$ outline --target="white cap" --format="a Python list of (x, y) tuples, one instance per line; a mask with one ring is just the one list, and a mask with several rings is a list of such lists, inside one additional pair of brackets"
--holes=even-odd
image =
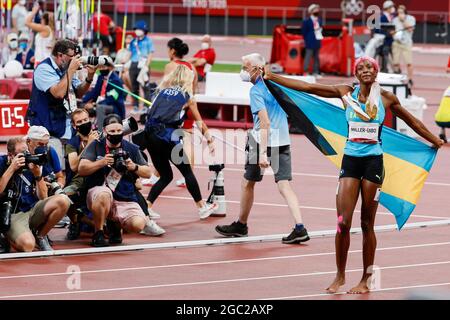
[(308, 8), (308, 13), (311, 14), (316, 8), (318, 9), (321, 7), (317, 4), (311, 4)]
[(21, 40), (25, 40), (29, 41), (30, 38), (28, 33), (26, 32), (22, 32), (19, 37), (19, 41)]
[(18, 36), (17, 33), (9, 33), (7, 36), (7, 43), (11, 43), (10, 42), (15, 40), (16, 41), (18, 40)]
[(45, 127), (41, 126), (31, 126), (29, 129), (27, 134), (27, 138), (35, 140), (48, 139), (50, 138), (50, 135), (48, 131)]
[(393, 6), (394, 6), (394, 2), (390, 0), (386, 1), (383, 3), (383, 9), (387, 9)]

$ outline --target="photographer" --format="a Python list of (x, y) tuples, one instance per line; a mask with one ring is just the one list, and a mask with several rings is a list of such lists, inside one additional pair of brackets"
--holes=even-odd
[(9, 203), (11, 215), (10, 229), (5, 233), (17, 251), (22, 251), (31, 252), (37, 244), (40, 249), (46, 251), (53, 250), (48, 241), (47, 234), (66, 213), (70, 205), (70, 201), (67, 196), (63, 195), (47, 196), (47, 186), (42, 176), (42, 157), (38, 162), (35, 155), (32, 160), (30, 154), (24, 155), (27, 150), (27, 144), (23, 138), (11, 138), (7, 144), (7, 150), (8, 154), (0, 157), (0, 193), (5, 195), (2, 200), (2, 209), (6, 209), (5, 203)]
[[(89, 113), (84, 109), (76, 109), (71, 116), (71, 123), (73, 128), (77, 133), (67, 143), (65, 147), (67, 164), (66, 165), (66, 186), (63, 191), (73, 200), (77, 208), (78, 209), (82, 209), (86, 206), (85, 201), (87, 189), (86, 189), (85, 178), (80, 176), (78, 173), (78, 168), (83, 150), (94, 141), (99, 139), (99, 133), (92, 129), (92, 124), (89, 119)], [(86, 215), (80, 215), (80, 211), (72, 210), (68, 214), (71, 220), (71, 221), (67, 235), (67, 240), (74, 240), (78, 238), (80, 234), (80, 222), (93, 226), (92, 222)]]
[(59, 40), (54, 45), (51, 56), (40, 63), (34, 72), (33, 79), (31, 97), (28, 108), (27, 117), (30, 121), (30, 125), (44, 126), (49, 132), (51, 137), (49, 144), (53, 146), (57, 152), (60, 162), (63, 163), (63, 144), (61, 140), (67, 140), (71, 138), (72, 134), (70, 122), (70, 113), (76, 109), (76, 97), (80, 98), (87, 92), (93, 79), (96, 68), (88, 65), (86, 66), (88, 73), (85, 81), (81, 82), (75, 75), (82, 65), (82, 61), (76, 53), (79, 49), (75, 43), (69, 40)]
[(146, 218), (144, 213), (138, 202), (135, 184), (138, 177), (149, 178), (151, 174), (151, 169), (143, 158), (137, 146), (123, 139), (123, 129), (122, 120), (118, 115), (113, 114), (106, 116), (103, 125), (103, 134), (107, 137), (92, 142), (82, 153), (78, 169), (79, 176), (86, 176), (87, 194), (87, 207), (94, 214), (95, 233), (90, 244), (95, 247), (107, 246), (104, 236), (103, 227), (106, 218), (109, 234), (109, 244), (117, 244), (122, 243), (121, 228), (130, 233), (139, 233), (147, 227), (152, 227), (159, 230), (161, 235), (164, 231), (152, 221)]
[(98, 68), (100, 74), (94, 87), (85, 94), (82, 100), (85, 105), (85, 109), (90, 110), (94, 108), (94, 102), (97, 106), (96, 111), (97, 125), (100, 131), (103, 120), (106, 115), (106, 110), (108, 106), (112, 107), (112, 113), (119, 115), (123, 120), (125, 117), (125, 104), (126, 94), (114, 87), (115, 86), (123, 88), (123, 83), (118, 74), (114, 70), (114, 65), (103, 65)]

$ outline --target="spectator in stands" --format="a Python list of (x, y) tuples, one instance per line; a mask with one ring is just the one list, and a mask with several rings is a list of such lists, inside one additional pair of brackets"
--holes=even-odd
[(411, 88), (413, 84), (412, 78), (413, 76), (412, 56), (413, 36), (414, 28), (416, 24), (415, 18), (407, 13), (406, 7), (404, 5), (400, 5), (397, 10), (398, 15), (393, 20), (395, 27), (394, 41), (392, 45), (393, 57), (393, 64), (394, 72), (399, 73), (401, 72), (400, 67), (401, 57), (407, 66), (408, 81)]
[(32, 10), (30, 14), (26, 17), (26, 24), (32, 31), (36, 32), (35, 41), (34, 43), (35, 47), (35, 66), (36, 66), (47, 58), (50, 57), (54, 43), (55, 38), (54, 33), (55, 30), (54, 25), (54, 18), (53, 13), (45, 12), (42, 16), (41, 22), (39, 23), (32, 22), (35, 16), (41, 8), (38, 5), (34, 5)]
[(128, 89), (129, 91), (133, 91), (132, 85), (130, 79), (129, 71), (131, 64), (131, 54), (130, 45), (133, 39), (133, 35), (127, 35), (125, 39), (125, 46), (117, 52), (115, 63), (123, 65), (123, 68), (120, 74), (120, 78), (121, 78), (124, 84)]
[(7, 35), (7, 42), (8, 46), (5, 46), (2, 50), (2, 61), (3, 65), (10, 61), (16, 60), (17, 55), (19, 51), (18, 42), (18, 35), (15, 33), (11, 33)]
[(42, 167), (35, 164), (30, 164), (26, 168), (24, 153), (27, 149), (27, 145), (25, 141), (22, 137), (16, 137), (9, 140), (7, 144), (7, 150), (8, 154), (0, 157), (0, 193), (11, 191), (13, 195), (11, 202), (13, 210), (11, 217), (11, 226), (9, 230), (6, 234), (8, 238), (17, 251), (21, 251), (32, 252), (36, 244), (40, 250), (49, 251), (53, 250), (48, 239), (47, 234), (66, 213), (70, 205), (70, 199), (65, 195), (56, 195), (48, 197), (48, 189), (42, 175)]
[(33, 75), (33, 80), (31, 97), (27, 113), (27, 117), (31, 125), (35, 125), (44, 126), (50, 133), (50, 143), (56, 150), (62, 164), (64, 154), (63, 143), (72, 137), (72, 129), (70, 123), (70, 113), (76, 109), (76, 97), (81, 98), (87, 91), (91, 85), (96, 68), (88, 65), (84, 67), (88, 70), (86, 79), (83, 83), (74, 75), (82, 65), (79, 56), (75, 56), (76, 44), (69, 40), (58, 40), (52, 51), (52, 55), (40, 63), (37, 67)]
[(312, 57), (314, 61), (313, 64), (313, 75), (320, 77), (320, 61), (319, 56), (321, 45), (321, 40), (323, 39), (322, 30), (323, 23), (321, 18), (319, 17), (320, 7), (318, 4), (311, 4), (308, 8), (308, 12), (310, 17), (304, 20), (302, 26), (302, 33), (304, 38), (305, 46), (304, 69), (305, 74), (309, 72), (309, 64)]
[(395, 32), (393, 24), (393, 21), (396, 11), (394, 2), (389, 0), (390, 1), (384, 1), (383, 6), (383, 13), (380, 18), (381, 29), (375, 29), (374, 32), (376, 33), (385, 35), (385, 37), (382, 46), (378, 50), (379, 54), (381, 58), (381, 72), (388, 72), (388, 68), (390, 57), (392, 51), (393, 35)]
[(242, 57), (242, 69), (240, 75), (243, 82), (251, 82), (253, 86), (250, 91), (250, 106), (253, 117), (254, 128), (248, 134), (246, 148), (246, 158), (245, 173), (242, 179), (241, 188), (240, 212), (238, 220), (228, 225), (219, 225), (214, 229), (222, 235), (229, 237), (243, 237), (248, 235), (247, 221), (253, 204), (255, 184), (263, 179), (263, 170), (272, 167), (276, 184), (280, 193), (284, 199), (296, 223), (291, 233), (286, 237), (282, 237), (282, 242), (288, 244), (308, 241), (309, 237), (306, 228), (304, 227), (297, 197), (290, 184), (292, 177), (290, 142), (288, 123), (286, 114), (264, 84), (263, 75), (265, 60), (260, 54), (255, 53)]
[(34, 67), (35, 55), (34, 50), (29, 47), (29, 37), (28, 33), (24, 32), (23, 31), (19, 37), (19, 52), (16, 57), (16, 60), (20, 62), (22, 65), (24, 69), (28, 69), (29, 70), (34, 69)]
[(67, 9), (67, 18), (65, 28), (65, 37), (74, 41), (78, 41), (79, 30), (81, 29), (81, 16), (80, 11), (81, 9), (75, 0), (68, 0)]
[(110, 55), (110, 48), (112, 41), (109, 30), (115, 26), (114, 21), (107, 15), (101, 12), (100, 14), (96, 13), (92, 16), (91, 23), (93, 23), (93, 39), (102, 44), (102, 54), (106, 55)]
[(12, 22), (13, 30), (18, 33), (23, 32), (28, 32), (28, 29), (25, 24), (25, 20), (28, 14), (28, 11), (25, 5), (26, 5), (26, 0), (19, 0), (13, 7), (11, 16), (12, 18)]
[(216, 55), (215, 51), (212, 45), (211, 37), (208, 35), (203, 35), (201, 45), (201, 50), (199, 50), (189, 62), (195, 67), (198, 75), (198, 81), (204, 81), (207, 72), (209, 72), (211, 68), (215, 61)]
[[(134, 94), (139, 96), (139, 92), (141, 87), (143, 88), (145, 98), (148, 99), (150, 95), (150, 67), (152, 60), (154, 50), (153, 41), (147, 36), (148, 32), (148, 28), (146, 22), (142, 20), (135, 23), (134, 29), (136, 36), (130, 43), (131, 59), (131, 64), (129, 70), (130, 79)], [(134, 98), (134, 110), (139, 111), (139, 101)]]
[(122, 91), (114, 87), (115, 86), (123, 88), (123, 82), (114, 70), (114, 65), (108, 66), (106, 65), (97, 67), (100, 74), (97, 80), (94, 88), (93, 88), (84, 95), (82, 101), (85, 105), (85, 109), (92, 109), (95, 103), (96, 107), (97, 126), (101, 131), (103, 120), (107, 114), (106, 109), (112, 109), (110, 113), (118, 114), (123, 120), (125, 117), (125, 107), (124, 103), (127, 95)]
[[(166, 232), (153, 221), (147, 218), (138, 203), (135, 181), (140, 177), (150, 178), (151, 170), (141, 153), (139, 147), (123, 139), (123, 129), (122, 120), (118, 115), (110, 114), (104, 119), (103, 128), (104, 138), (92, 142), (82, 153), (78, 169), (79, 176), (86, 176), (87, 192), (87, 207), (94, 215), (95, 232), (92, 238), (91, 245), (95, 247), (109, 246), (105, 240), (103, 228), (106, 219), (108, 227), (110, 244), (122, 244), (121, 228), (130, 233), (139, 233), (147, 227), (154, 229), (155, 235)], [(123, 157), (119, 165), (119, 153)], [(122, 152), (127, 152), (127, 157)]]

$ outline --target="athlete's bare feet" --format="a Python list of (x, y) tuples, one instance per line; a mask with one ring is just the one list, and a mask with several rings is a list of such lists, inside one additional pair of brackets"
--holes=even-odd
[(340, 276), (337, 276), (331, 285), (326, 289), (327, 293), (331, 294), (335, 294), (339, 290), (340, 286), (344, 285), (345, 283), (345, 278)]
[(364, 294), (370, 292), (370, 290), (367, 285), (367, 281), (361, 281), (357, 286), (353, 288), (348, 291), (348, 294)]

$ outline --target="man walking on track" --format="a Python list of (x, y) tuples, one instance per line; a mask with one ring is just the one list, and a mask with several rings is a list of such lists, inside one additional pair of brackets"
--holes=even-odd
[(310, 240), (307, 231), (303, 224), (297, 197), (291, 187), (290, 183), (292, 176), (289, 129), (286, 114), (268, 90), (262, 78), (262, 73), (266, 60), (259, 54), (255, 53), (242, 57), (243, 63), (241, 74), (241, 79), (245, 82), (250, 82), (254, 84), (250, 92), (250, 105), (253, 117), (254, 128), (247, 136), (245, 173), (242, 182), (241, 189), (240, 214), (238, 220), (229, 225), (216, 225), (216, 231), (222, 235), (229, 237), (238, 237), (247, 236), (248, 232), (247, 221), (253, 204), (255, 183), (261, 181), (263, 177), (263, 171), (271, 165), (280, 194), (283, 196), (296, 223), (294, 229), (287, 237), (283, 237), (282, 242), (287, 244), (304, 242)]

